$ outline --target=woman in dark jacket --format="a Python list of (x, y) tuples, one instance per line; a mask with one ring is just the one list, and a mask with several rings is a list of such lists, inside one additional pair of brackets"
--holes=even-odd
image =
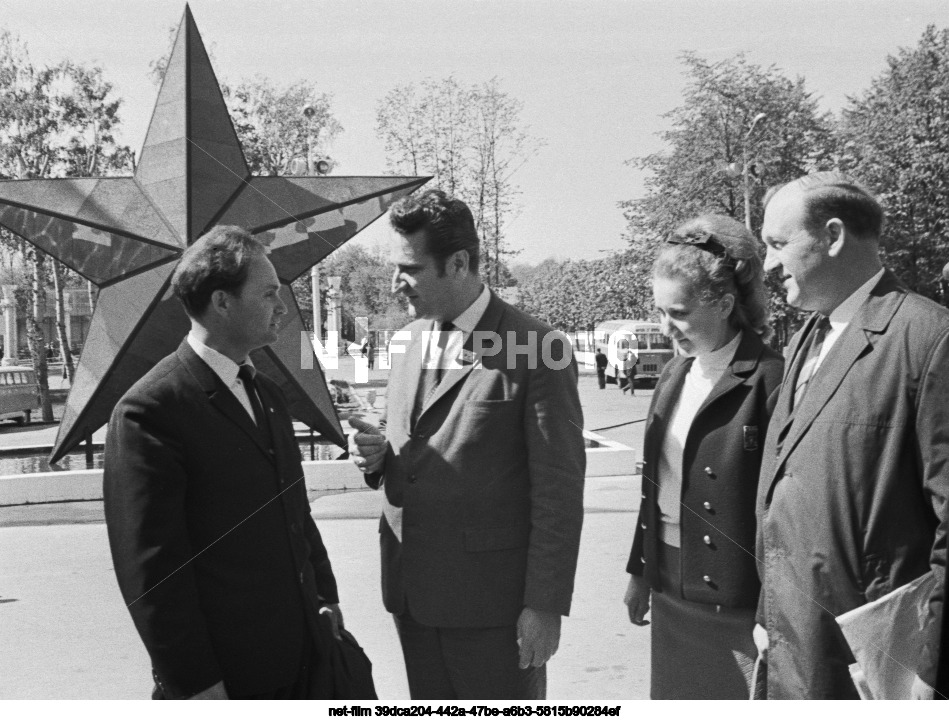
[(760, 586), (755, 565), (755, 497), (764, 438), (782, 378), (783, 358), (762, 342), (768, 337), (767, 300), (757, 242), (745, 227), (729, 217), (709, 215), (696, 218), (677, 229), (659, 253), (653, 269), (653, 290), (664, 333), (673, 339), (679, 353), (664, 369), (652, 399), (645, 434), (641, 507), (627, 569), (631, 576), (625, 600), (632, 623), (642, 625), (652, 603), (651, 697), (655, 699), (749, 698), (751, 674), (756, 652), (752, 634)]

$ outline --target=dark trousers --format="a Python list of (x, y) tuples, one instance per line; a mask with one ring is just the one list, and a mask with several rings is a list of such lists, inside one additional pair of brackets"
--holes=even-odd
[[(248, 693), (243, 689), (225, 683), (225, 688), (230, 700), (280, 700), (329, 699), (329, 681), (319, 670), (320, 661), (316, 646), (308, 635), (305, 646), (298, 676), (293, 682), (278, 688)], [(168, 698), (161, 687), (156, 682), (152, 694), (152, 700), (164, 700)], [(323, 674), (328, 674), (330, 670), (322, 669)]]
[(605, 369), (598, 369), (597, 371), (598, 385), (600, 389), (605, 389), (606, 386)]
[(490, 628), (444, 628), (425, 626), (417, 622), (407, 612), (394, 617), (403, 650), (411, 698), (431, 700), (542, 700), (546, 699), (546, 667), (522, 669), (518, 667), (519, 653), (514, 626)]

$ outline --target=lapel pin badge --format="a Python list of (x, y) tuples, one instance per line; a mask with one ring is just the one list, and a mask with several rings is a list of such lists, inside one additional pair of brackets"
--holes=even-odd
[(743, 426), (743, 442), (744, 450), (749, 451), (754, 451), (758, 449), (758, 426)]

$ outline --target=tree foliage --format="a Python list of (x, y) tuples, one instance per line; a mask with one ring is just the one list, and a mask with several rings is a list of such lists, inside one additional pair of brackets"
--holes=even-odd
[[(774, 65), (766, 68), (750, 63), (742, 53), (713, 64), (688, 51), (681, 56), (686, 78), (682, 104), (665, 115), (671, 127), (660, 134), (665, 146), (661, 151), (628, 162), (647, 173), (644, 197), (621, 203), (627, 222), (627, 238), (631, 252), (646, 261), (640, 264), (636, 285), (648, 285), (651, 261), (657, 245), (684, 220), (705, 213), (718, 213), (745, 221), (745, 192), (749, 194), (750, 226), (757, 235), (762, 219), (761, 198), (767, 187), (831, 165), (834, 141), (832, 116), (818, 111), (817, 102), (807, 90), (803, 78), (788, 79)], [(798, 319), (798, 313), (786, 305), (783, 291), (770, 281), (774, 343), (783, 345)]]
[(630, 251), (593, 261), (548, 259), (534, 267), (520, 265), (513, 268), (512, 272), (517, 281), (519, 307), (556, 328), (566, 331), (592, 330), (602, 321), (614, 318), (628, 318), (647, 319), (652, 313), (651, 288), (636, 281), (644, 271), (643, 260)]
[(398, 330), (410, 321), (405, 300), (391, 293), (391, 280), (393, 269), (383, 252), (374, 252), (358, 245), (349, 245), (330, 256), (322, 265), (324, 279), (335, 275), (341, 278), (340, 290), (342, 302), (342, 320), (345, 336), (351, 337), (349, 330), (355, 317), (368, 317), (370, 328), (374, 330)]
[(232, 90), (225, 88), (225, 97), (251, 172), (258, 175), (314, 174), (313, 163), (324, 159), (332, 170), (337, 163), (329, 156), (329, 146), (343, 129), (332, 113), (330, 95), (318, 92), (314, 84), (307, 81), (297, 81), (286, 86), (279, 86), (264, 77), (248, 81), (243, 81)]
[[(117, 126), (120, 101), (113, 97), (111, 84), (105, 81), (101, 69), (65, 62), (49, 67), (38, 67), (31, 62), (27, 46), (5, 31), (0, 34), (0, 176), (16, 178), (33, 178), (72, 175), (105, 175), (127, 169), (131, 155), (128, 149), (116, 143), (114, 133)], [(25, 258), (22, 297), (27, 325), (27, 342), (40, 385), (43, 420), (53, 420), (48, 391), (47, 339), (43, 328), (48, 288), (52, 283), (56, 308), (58, 340), (71, 378), (72, 366), (64, 325), (63, 290), (67, 283), (79, 283), (79, 278), (55, 262), (47, 264), (44, 252), (4, 233), (4, 252), (10, 256), (18, 254)], [(15, 264), (11, 258), (3, 266), (12, 269)]]
[[(813, 169), (829, 166), (833, 144), (833, 118), (818, 111), (817, 102), (807, 90), (803, 77), (792, 80), (783, 76), (774, 66), (763, 68), (747, 61), (742, 54), (712, 64), (693, 53), (682, 54), (686, 80), (682, 104), (665, 115), (671, 127), (660, 134), (666, 148), (656, 153), (629, 161), (631, 165), (647, 172), (645, 197), (622, 204), (633, 230), (644, 230), (656, 237), (664, 237), (679, 223), (700, 213), (719, 213), (744, 221), (744, 181), (740, 170), (748, 159), (753, 229), (761, 224), (761, 196), (768, 186), (793, 179)], [(762, 117), (752, 130), (754, 119), (763, 113)]]
[(839, 132), (842, 148), (840, 161), (842, 168), (872, 187), (883, 204), (887, 221), (884, 237), (885, 262), (913, 289), (932, 298), (939, 298), (939, 274), (949, 258), (949, 102), (949, 31), (929, 26), (915, 48), (904, 49), (887, 59), (887, 68), (860, 97), (851, 98), (843, 113)]
[(510, 284), (507, 262), (518, 252), (510, 248), (509, 224), (518, 210), (519, 187), (514, 181), (515, 173), (536, 154), (543, 142), (531, 135), (521, 119), (523, 104), (503, 91), (497, 77), (483, 83), (464, 86), (451, 76), (441, 80), (429, 79), (396, 87), (384, 96), (377, 105), (377, 133), (384, 142), (389, 170), (396, 173), (434, 176), (432, 184), (464, 200), (471, 208), (482, 243), (482, 276), (495, 288)]

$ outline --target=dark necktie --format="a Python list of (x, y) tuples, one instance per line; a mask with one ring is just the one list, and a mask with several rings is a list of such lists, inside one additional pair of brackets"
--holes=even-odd
[(824, 340), (831, 326), (828, 316), (821, 316), (815, 325), (808, 342), (809, 344), (795, 382), (792, 408), (796, 409), (805, 395), (807, 389), (817, 370), (817, 365)]
[(434, 393), (443, 376), (444, 371), (443, 367), (446, 363), (443, 352), (447, 343), (447, 334), (456, 328), (451, 322), (445, 322), (440, 324), (436, 322), (435, 331), (441, 333), (436, 341), (440, 351), (435, 368), (423, 367), (421, 370), (419, 384), (413, 416), (413, 426), (428, 398)]
[(251, 366), (246, 364), (239, 365), (238, 376), (242, 381), (252, 407), (257, 427), (262, 433), (267, 441), (268, 447), (271, 443), (271, 436), (268, 418), (262, 406), (257, 390), (256, 382), (254, 378), (256, 373), (255, 369)]

